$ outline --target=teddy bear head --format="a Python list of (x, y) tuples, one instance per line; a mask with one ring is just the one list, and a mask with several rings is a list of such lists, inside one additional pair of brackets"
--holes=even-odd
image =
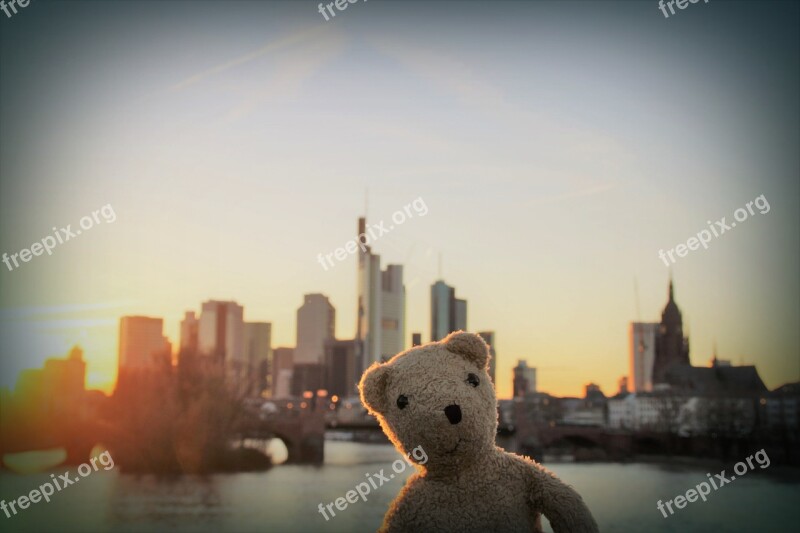
[(494, 447), (497, 425), (497, 412), (495, 391), (487, 370), (489, 358), (488, 347), (480, 336), (460, 331), (452, 333), (443, 340), (412, 348), (395, 356), (386, 363), (375, 363), (363, 374), (359, 387), (362, 401), (370, 413), (377, 417), (384, 431), (400, 452), (405, 454), (420, 446), (426, 455), (425, 468), (458, 467)]

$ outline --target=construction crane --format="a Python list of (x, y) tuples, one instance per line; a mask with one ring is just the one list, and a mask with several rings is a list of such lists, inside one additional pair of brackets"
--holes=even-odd
[[(638, 358), (640, 368), (644, 371), (644, 354), (647, 348), (644, 339), (642, 327), (643, 323), (641, 317), (640, 304), (639, 299), (638, 280), (634, 276), (635, 308), (636, 306), (636, 326), (639, 343), (635, 348), (637, 352), (634, 356)], [(636, 377), (634, 374), (633, 378), (634, 382), (631, 385), (635, 392), (636, 386)]]

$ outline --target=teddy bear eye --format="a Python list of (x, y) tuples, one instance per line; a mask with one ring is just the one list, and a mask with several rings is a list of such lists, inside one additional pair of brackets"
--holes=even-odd
[(401, 394), (397, 399), (397, 404), (398, 408), (402, 410), (403, 409), (409, 404), (409, 400), (406, 396)]
[(471, 386), (476, 387), (480, 384), (480, 381), (477, 375), (473, 373), (469, 373), (466, 382), (471, 385)]

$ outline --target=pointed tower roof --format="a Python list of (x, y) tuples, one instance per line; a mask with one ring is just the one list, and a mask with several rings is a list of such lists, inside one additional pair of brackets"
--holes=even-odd
[(670, 276), (668, 297), (669, 297), (667, 304), (662, 313), (662, 324), (669, 325), (682, 325), (682, 319), (680, 311), (674, 299), (674, 284)]

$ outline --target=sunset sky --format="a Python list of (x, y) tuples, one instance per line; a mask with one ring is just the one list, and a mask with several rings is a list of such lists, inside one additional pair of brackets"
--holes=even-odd
[(315, 259), (353, 238), (369, 189), (368, 220), (377, 223), (420, 196), (430, 211), (398, 226), (373, 246), (383, 262), (404, 264), (407, 295), (407, 343), (416, 330), (429, 339), (430, 286), (438, 277), (438, 255), (442, 255), (443, 279), (468, 301), (469, 330), (496, 330), (499, 396), (510, 396), (511, 369), (519, 358), (538, 368), (539, 389), (558, 395), (578, 395), (591, 380), (613, 395), (617, 379), (628, 372), (628, 322), (658, 320), (666, 301), (669, 270), (657, 255), (701, 231), (763, 193), (770, 206), (673, 265), (676, 295), (691, 341), (691, 362), (706, 365), (715, 341), (721, 358), (756, 365), (769, 388), (800, 379), (800, 217), (797, 4), (700, 2), (666, 21), (653, 2), (582, 2), (359, 2), (326, 23), (312, 3), (201, 2), (33, 4), (2, 25), (0, 51), (0, 251), (12, 254), (109, 203), (117, 215), (11, 272), (0, 263), (0, 332), (3, 349), (0, 386), (13, 387), (18, 373), (79, 344), (87, 351), (88, 385), (110, 391), (116, 375), (118, 317), (134, 313), (165, 318), (166, 334), (177, 345), (179, 319), (208, 299), (234, 299), (245, 307), (245, 320), (273, 322), (273, 347), (295, 345), (295, 315), (305, 293), (323, 292), (336, 308), (336, 336), (351, 339), (355, 333), (356, 259), (352, 256), (325, 272)]

